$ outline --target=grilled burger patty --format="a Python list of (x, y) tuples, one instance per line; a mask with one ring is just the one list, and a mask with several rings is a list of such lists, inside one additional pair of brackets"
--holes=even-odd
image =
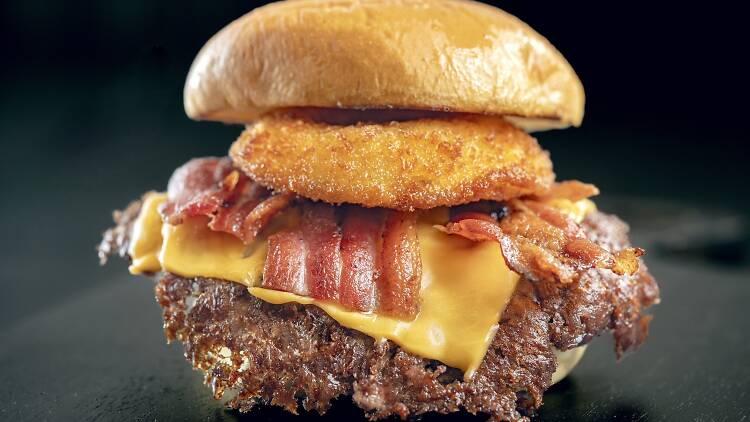
[[(617, 357), (638, 347), (647, 334), (649, 317), (640, 312), (658, 299), (658, 288), (641, 261), (641, 268), (635, 276), (618, 276), (609, 270), (591, 269), (575, 283), (531, 282), (522, 278), (502, 317), (499, 328), (482, 364), (470, 381), (464, 381), (461, 372), (435, 361), (411, 355), (390, 341), (378, 343), (368, 336), (341, 326), (316, 306), (293, 304), (275, 305), (266, 303), (249, 294), (244, 286), (221, 280), (201, 278), (183, 278), (173, 274), (164, 274), (156, 286), (156, 299), (163, 309), (165, 334), (169, 340), (177, 339), (184, 343), (185, 355), (194, 367), (205, 371), (207, 384), (212, 386), (217, 397), (228, 391), (235, 393), (228, 406), (245, 411), (260, 403), (270, 403), (295, 411), (300, 403), (307, 410), (325, 411), (335, 397), (349, 394), (371, 419), (396, 415), (402, 418), (427, 412), (448, 413), (464, 409), (472, 413), (487, 413), (498, 419), (521, 419), (541, 405), (543, 392), (549, 385), (556, 366), (554, 353), (584, 344), (608, 328), (613, 332)], [(582, 224), (588, 238), (610, 251), (628, 247), (627, 226), (616, 217), (593, 211)], [(112, 254), (126, 255), (130, 227), (141, 206), (135, 203), (115, 216), (118, 226), (107, 232), (99, 250), (103, 259)]]

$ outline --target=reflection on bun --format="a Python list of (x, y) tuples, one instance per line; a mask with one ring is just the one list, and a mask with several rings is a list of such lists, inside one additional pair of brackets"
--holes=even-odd
[(544, 38), (518, 19), (496, 8), (474, 2), (416, 0), (408, 1), (303, 0), (277, 3), (254, 10), (225, 27), (205, 45), (194, 62), (186, 83), (184, 97), (186, 113), (192, 118), (242, 123), (251, 122), (268, 110), (290, 107), (425, 109), (516, 116), (514, 122), (522, 128), (535, 130), (581, 124), (585, 96), (580, 80), (562, 55)]

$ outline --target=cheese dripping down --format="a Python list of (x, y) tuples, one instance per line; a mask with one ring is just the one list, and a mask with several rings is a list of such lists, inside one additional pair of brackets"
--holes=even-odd
[[(458, 236), (449, 236), (432, 227), (447, 221), (448, 211), (444, 208), (423, 212), (418, 223), (418, 236), (423, 266), (420, 312), (413, 321), (405, 321), (390, 317), (348, 310), (339, 305), (294, 294), (259, 287), (265, 261), (268, 235), (282, 228), (297, 224), (299, 217), (298, 211), (293, 208), (279, 215), (270, 227), (248, 248), (232, 235), (209, 230), (206, 217), (191, 218), (176, 226), (162, 223), (157, 207), (167, 199), (163, 193), (149, 193), (144, 199), (142, 210), (134, 224), (129, 252), (132, 259), (129, 269), (132, 274), (151, 273), (165, 271), (185, 277), (208, 277), (239, 283), (248, 287), (249, 293), (264, 301), (275, 304), (294, 303), (317, 306), (343, 326), (363, 333), (379, 341), (391, 340), (413, 355), (436, 360), (463, 371), (465, 379), (469, 379), (480, 365), (497, 329), (502, 312), (512, 296), (519, 276), (507, 268), (498, 244), (494, 242), (473, 242)], [(595, 206), (587, 200), (575, 202), (557, 200), (556, 206), (579, 221)]]

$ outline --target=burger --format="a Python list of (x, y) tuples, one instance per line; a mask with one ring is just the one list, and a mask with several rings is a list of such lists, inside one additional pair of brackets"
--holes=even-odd
[(371, 419), (457, 412), (482, 413), (498, 420), (523, 420), (541, 406), (544, 391), (571, 372), (593, 337), (611, 331), (617, 358), (643, 344), (650, 318), (643, 310), (659, 301), (658, 287), (640, 258), (644, 250), (630, 246), (627, 226), (616, 217), (599, 211), (590, 198), (599, 193), (595, 186), (577, 181), (556, 181), (549, 155), (529, 132), (581, 125), (585, 92), (572, 67), (548, 41), (518, 19), (489, 5), (459, 0), (304, 0), (278, 2), (257, 9), (227, 25), (202, 48), (190, 69), (184, 89), (184, 107), (189, 118), (245, 125), (226, 157), (193, 159), (175, 170), (164, 191), (151, 191), (114, 215), (116, 226), (106, 231), (98, 251), (103, 264), (112, 254), (128, 258), (130, 273), (154, 276), (167, 340), (183, 342), (187, 361), (205, 373), (205, 383), (230, 407), (246, 413), (257, 406), (274, 405), (295, 413), (302, 409), (324, 413), (335, 398), (348, 397)]

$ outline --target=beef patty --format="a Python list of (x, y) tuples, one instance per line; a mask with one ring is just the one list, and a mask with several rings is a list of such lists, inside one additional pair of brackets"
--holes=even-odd
[[(171, 274), (163, 274), (156, 287), (156, 300), (162, 306), (166, 338), (184, 342), (186, 358), (196, 367), (204, 371), (206, 384), (212, 386), (216, 399), (231, 391), (229, 406), (247, 413), (257, 404), (279, 405), (294, 413), (299, 407), (325, 413), (334, 397), (349, 396), (373, 419), (395, 415), (403, 418), (428, 412), (448, 413), (463, 410), (473, 413), (485, 413), (498, 420), (522, 420), (542, 404), (542, 394), (549, 386), (556, 367), (554, 349), (566, 350), (586, 343), (606, 330), (612, 330), (617, 358), (638, 347), (647, 336), (649, 316), (642, 314), (643, 309), (658, 301), (658, 287), (641, 262), (641, 270), (634, 276), (618, 276), (608, 270), (591, 269), (572, 284), (530, 282), (522, 277), (501, 319), (498, 330), (481, 365), (471, 380), (464, 381), (461, 372), (435, 361), (411, 355), (390, 341), (377, 342), (368, 336), (341, 326), (316, 306), (294, 304), (272, 305), (255, 298), (242, 285), (217, 279), (184, 278)], [(606, 249), (615, 250), (628, 246), (627, 226), (614, 216), (594, 211), (583, 223), (587, 236)], [(114, 216), (118, 226), (107, 232), (99, 249), (101, 259), (113, 254), (126, 255), (129, 230), (140, 206), (136, 203)]]

